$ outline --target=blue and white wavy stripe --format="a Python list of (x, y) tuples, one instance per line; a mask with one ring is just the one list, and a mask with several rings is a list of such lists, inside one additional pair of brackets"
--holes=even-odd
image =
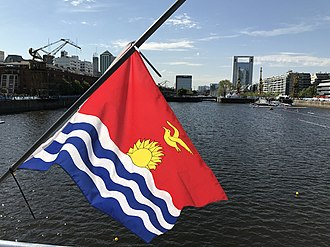
[(32, 155), (20, 168), (27, 168), (45, 170), (49, 168), (52, 164), (59, 164), (66, 170), (75, 181), (92, 205), (110, 215), (122, 223), (143, 239), (148, 242), (155, 236), (159, 235), (172, 228), (181, 211), (176, 208), (173, 204), (171, 196), (168, 192), (157, 189), (154, 183), (151, 173), (146, 169), (142, 169), (134, 165), (129, 156), (121, 152), (111, 139), (107, 128), (98, 117), (79, 113), (76, 113), (65, 126), (36, 151)]

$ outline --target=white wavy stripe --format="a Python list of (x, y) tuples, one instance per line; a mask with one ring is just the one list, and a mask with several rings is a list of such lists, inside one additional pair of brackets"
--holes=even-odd
[(118, 191), (111, 191), (107, 189), (103, 179), (91, 172), (85, 164), (75, 146), (69, 143), (66, 143), (61, 150), (68, 152), (73, 160), (74, 164), (82, 171), (86, 173), (92, 180), (96, 186), (100, 193), (102, 197), (107, 198), (113, 198), (117, 200), (125, 214), (139, 217), (142, 221), (147, 230), (153, 233), (159, 235), (163, 233), (156, 228), (155, 228), (150, 220), (148, 215), (145, 211), (141, 210), (137, 210), (130, 207), (126, 199), (125, 195)]
[(84, 114), (77, 112), (70, 120), (71, 123), (88, 123), (94, 126), (98, 133), (99, 139), (101, 146), (105, 149), (111, 150), (115, 152), (127, 171), (131, 173), (138, 173), (144, 177), (148, 188), (155, 196), (164, 200), (171, 215), (178, 217), (181, 211), (174, 206), (171, 195), (166, 191), (160, 190), (155, 186), (154, 182), (152, 175), (150, 171), (146, 169), (142, 169), (133, 164), (130, 157), (119, 150), (119, 149), (110, 137), (110, 135), (107, 128), (98, 117), (91, 115)]
[[(98, 117), (91, 115), (84, 114), (77, 112), (71, 118), (68, 122), (75, 123), (88, 123), (94, 126), (97, 131), (101, 145), (105, 149), (111, 150), (115, 152), (127, 171), (131, 173), (135, 173), (139, 174), (144, 177), (148, 188), (152, 194), (159, 198), (162, 198), (165, 202), (169, 211), (169, 213), (175, 217), (179, 216), (181, 211), (174, 206), (171, 195), (166, 191), (160, 190), (155, 186), (153, 178), (150, 172), (146, 169), (142, 169), (138, 167), (133, 164), (130, 157), (119, 150), (115, 143), (111, 140), (110, 135), (107, 128)], [(58, 137), (65, 125), (60, 129), (50, 138), (44, 143), (36, 149), (33, 153), (27, 160), (31, 159), (32, 157), (36, 157), (37, 154), (43, 151), (43, 149), (49, 145), (54, 139)]]
[[(105, 158), (98, 158), (94, 153), (92, 146), (92, 141), (90, 135), (84, 130), (73, 130), (69, 135), (62, 133), (55, 138), (55, 141), (60, 142), (58, 143), (64, 144), (68, 138), (73, 137), (78, 137), (83, 140), (87, 148), (87, 152), (89, 159), (93, 166), (97, 167), (101, 167), (107, 170), (110, 176), (112, 181), (116, 183), (132, 189), (135, 199), (140, 203), (148, 206), (153, 209), (156, 215), (158, 221), (163, 228), (168, 229), (172, 229), (174, 225), (167, 222), (164, 218), (161, 209), (141, 193), (139, 186), (136, 181), (132, 180), (128, 180), (121, 177), (117, 174), (114, 163), (110, 160)], [(35, 158), (39, 158), (47, 162), (53, 162), (56, 158), (58, 154), (51, 154), (45, 151), (36, 155)]]

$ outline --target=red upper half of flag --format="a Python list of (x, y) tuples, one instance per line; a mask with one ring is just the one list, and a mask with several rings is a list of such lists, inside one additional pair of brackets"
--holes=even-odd
[[(174, 205), (181, 210), (185, 206), (203, 206), (211, 202), (228, 199), (215, 176), (203, 161), (179, 122), (159, 90), (137, 51), (131, 57), (100, 86), (81, 107), (79, 112), (98, 116), (108, 128), (111, 138), (123, 153), (128, 153), (130, 149), (134, 150), (134, 144), (148, 140), (145, 144), (156, 142), (149, 150), (153, 150), (155, 146), (159, 146), (154, 153), (141, 151), (139, 152), (154, 156), (149, 166), (153, 176), (157, 188), (169, 192), (173, 199)], [(136, 160), (143, 163), (146, 157), (137, 154)]]

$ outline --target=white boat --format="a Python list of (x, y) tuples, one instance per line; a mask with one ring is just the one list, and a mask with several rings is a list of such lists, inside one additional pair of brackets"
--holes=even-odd
[(253, 108), (254, 107), (271, 107), (271, 105), (270, 105), (268, 100), (264, 98), (259, 98), (258, 100), (251, 104)]
[(280, 101), (274, 100), (272, 101), (270, 101), (270, 105), (273, 106), (278, 106), (282, 103)]
[(261, 106), (269, 106), (269, 101), (267, 99), (263, 98), (259, 98), (255, 103), (256, 105)]
[(276, 99), (282, 103), (288, 104), (292, 104), (293, 102), (293, 101), (290, 97), (286, 95), (282, 95), (280, 94)]
[(0, 120), (0, 124), (6, 123), (5, 122), (5, 121)]

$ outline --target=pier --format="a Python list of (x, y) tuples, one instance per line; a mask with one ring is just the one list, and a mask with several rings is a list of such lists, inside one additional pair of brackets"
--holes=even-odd
[(1, 100), (0, 107), (0, 114), (8, 114), (24, 112), (30, 111), (45, 110), (52, 110), (62, 108), (69, 107), (77, 100), (78, 96), (64, 96), (62, 97), (55, 98), (39, 99), (33, 99), (11, 100)]
[(299, 106), (313, 107), (324, 108), (330, 109), (330, 101), (314, 100), (315, 101), (309, 100), (294, 100), (294, 105)]

